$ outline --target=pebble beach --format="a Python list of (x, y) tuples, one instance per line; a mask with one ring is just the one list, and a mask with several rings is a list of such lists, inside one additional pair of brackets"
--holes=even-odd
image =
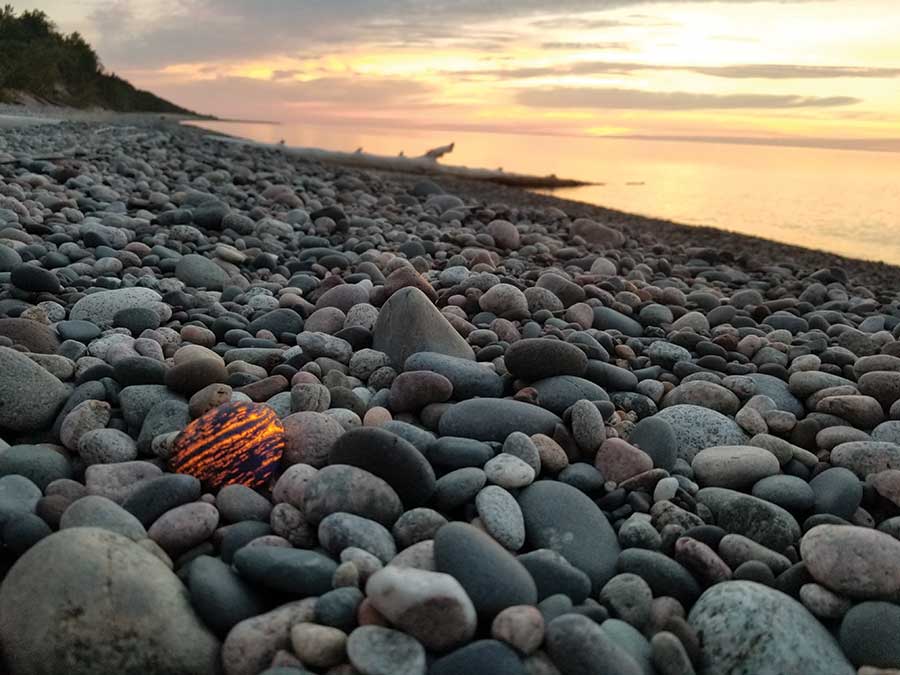
[(0, 126), (0, 659), (10, 675), (150, 674), (299, 675), (887, 675), (900, 672), (900, 269), (704, 228), (687, 227), (482, 182), (342, 168), (292, 158), (279, 150), (219, 142), (202, 130), (159, 118)]

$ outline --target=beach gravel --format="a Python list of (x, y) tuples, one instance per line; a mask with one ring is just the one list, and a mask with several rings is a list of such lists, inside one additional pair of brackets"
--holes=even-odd
[(0, 671), (11, 673), (150, 673), (449, 675), (489, 672), (537, 675), (815, 673), (832, 675), (900, 667), (893, 637), (900, 628), (900, 270), (703, 228), (689, 228), (512, 188), (436, 174), (426, 178), (301, 160), (288, 149), (245, 145), (150, 117), (100, 124), (82, 120), (1, 130), (0, 199)]

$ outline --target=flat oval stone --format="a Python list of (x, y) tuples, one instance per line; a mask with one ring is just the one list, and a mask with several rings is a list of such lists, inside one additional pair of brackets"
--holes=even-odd
[(850, 519), (859, 507), (863, 496), (863, 489), (862, 484), (855, 474), (848, 469), (840, 467), (833, 467), (822, 472), (809, 482), (809, 486), (814, 495), (814, 512), (818, 514), (830, 514), (845, 519)]
[(855, 671), (825, 627), (796, 600), (772, 588), (751, 581), (728, 581), (714, 586), (705, 592), (691, 610), (688, 620), (691, 626), (701, 634), (703, 643), (701, 673), (769, 673), (773, 674), (812, 673), (824, 675), (854, 675)]
[(530, 436), (536, 434), (552, 435), (554, 428), (562, 420), (553, 413), (540, 407), (519, 401), (507, 399), (472, 399), (452, 405), (440, 418), (439, 426), (440, 436), (455, 436), (485, 441), (503, 442), (513, 431), (520, 431)]
[(333, 560), (313, 551), (272, 546), (245, 546), (234, 554), (234, 566), (243, 578), (261, 587), (299, 596), (318, 596), (332, 590), (332, 578), (337, 568), (337, 564)]
[(872, 666), (877, 668), (892, 669), (900, 668), (900, 642), (897, 638), (900, 633), (900, 605), (884, 602), (862, 602), (849, 610), (842, 620), (839, 635), (840, 645), (853, 664), (857, 666)]
[(702, 486), (713, 486), (740, 490), (751, 486), (759, 480), (780, 473), (780, 465), (777, 458), (769, 451), (752, 446), (737, 445), (739, 446), (717, 446), (704, 449), (696, 454), (691, 464), (695, 480)]
[(800, 536), (800, 527), (792, 515), (780, 507), (758, 498), (729, 489), (713, 487), (700, 489), (697, 495), (697, 501), (709, 507), (715, 517), (716, 524), (728, 532), (742, 535), (778, 552), (782, 552), (794, 543)]
[(825, 524), (814, 527), (805, 534), (800, 544), (801, 556), (811, 576), (822, 585), (838, 594), (853, 598), (895, 600), (900, 594), (900, 542), (884, 532), (864, 527)]
[(371, 519), (387, 527), (391, 527), (403, 511), (402, 503), (393, 488), (380, 478), (365, 470), (349, 465), (336, 464), (322, 468), (310, 481), (304, 491), (304, 514), (310, 523), (317, 525), (324, 517), (337, 512), (345, 512)]
[(600, 508), (586, 495), (576, 488), (560, 482), (544, 480), (533, 483), (521, 492), (518, 499), (525, 520), (526, 536), (528, 543), (535, 548), (547, 548), (556, 551), (590, 578), (593, 590), (597, 592), (615, 573), (615, 568), (620, 549), (616, 535)]
[(387, 482), (395, 491), (407, 510), (425, 504), (434, 492), (436, 481), (434, 471), (428, 461), (416, 447), (399, 436), (383, 429), (372, 427), (361, 427), (347, 432), (340, 436), (332, 446), (329, 455), (329, 463), (350, 465), (363, 469)]
[(508, 371), (515, 377), (530, 381), (535, 381), (562, 375), (583, 376), (586, 370), (588, 361), (585, 352), (569, 342), (544, 338), (528, 338), (513, 342), (504, 354), (504, 362)]
[(667, 422), (675, 434), (676, 442), (676, 452), (678, 457), (690, 462), (699, 451), (708, 447), (747, 444), (748, 438), (734, 420), (714, 410), (698, 406), (685, 404), (672, 406), (659, 411), (655, 417)]
[(404, 365), (404, 371), (429, 370), (444, 376), (450, 381), (453, 387), (453, 399), (464, 400), (477, 397), (484, 398), (498, 398), (503, 395), (504, 387), (503, 379), (492, 369), (481, 363), (467, 359), (430, 352), (420, 352), (409, 356)]
[(605, 390), (597, 384), (583, 378), (570, 375), (560, 375), (533, 382), (531, 386), (537, 390), (539, 405), (558, 415), (562, 415), (564, 411), (580, 400), (585, 399), (591, 401), (608, 401), (609, 397)]
[(460, 582), (479, 613), (492, 616), (513, 605), (537, 603), (537, 592), (533, 579), (520, 562), (493, 539), (480, 530), (466, 523), (454, 522), (440, 528), (434, 537), (434, 553), (437, 570), (451, 575)]
[(458, 581), (451, 575), (438, 572), (399, 567), (391, 565), (378, 570), (370, 577), (366, 585), (366, 595), (374, 607), (385, 617), (395, 625), (411, 635), (431, 650), (444, 651), (469, 641), (475, 633), (477, 621), (476, 611), (470, 599)]

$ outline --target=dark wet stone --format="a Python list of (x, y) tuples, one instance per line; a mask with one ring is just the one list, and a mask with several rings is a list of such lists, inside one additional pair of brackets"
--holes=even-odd
[(545, 379), (532, 383), (532, 387), (537, 390), (539, 405), (558, 415), (562, 415), (564, 411), (579, 400), (585, 399), (591, 401), (606, 401), (610, 398), (603, 388), (586, 379), (569, 375), (562, 375)]
[(313, 551), (271, 546), (254, 546), (242, 548), (234, 554), (234, 566), (242, 577), (257, 586), (302, 597), (322, 595), (332, 589), (332, 580), (337, 564), (331, 559)]
[(507, 607), (523, 604), (534, 604), (538, 601), (535, 583), (525, 567), (510, 553), (484, 532), (466, 523), (456, 522), (443, 526), (436, 534), (434, 540), (434, 556), (437, 570), (449, 574), (457, 579), (466, 591), (479, 613), (493, 616)]
[(521, 431), (529, 435), (540, 433), (551, 435), (556, 425), (560, 420), (556, 415), (540, 407), (519, 401), (504, 399), (473, 399), (452, 405), (441, 417), (439, 427), (441, 436), (455, 436), (486, 441), (504, 441), (509, 434), (515, 431)]
[(508, 371), (517, 378), (533, 381), (564, 375), (580, 376), (584, 374), (588, 363), (586, 353), (573, 344), (557, 340), (537, 338), (519, 340), (510, 345), (504, 355), (504, 362)]
[(476, 672), (509, 675), (525, 675), (526, 671), (517, 652), (505, 643), (498, 640), (480, 640), (471, 643), (453, 652), (434, 661), (428, 671), (428, 675), (471, 675)]
[(525, 521), (527, 542), (535, 548), (549, 548), (559, 553), (590, 578), (593, 591), (597, 592), (615, 573), (616, 561), (620, 551), (616, 535), (600, 508), (582, 492), (566, 484), (547, 480), (536, 482), (522, 491), (519, 500)]
[(423, 505), (430, 497), (434, 490), (436, 481), (434, 472), (428, 461), (416, 447), (399, 436), (379, 428), (363, 427), (343, 433), (333, 445), (329, 454), (329, 463), (351, 465), (365, 470), (387, 482), (395, 491), (407, 509)]
[(188, 586), (192, 605), (199, 616), (217, 635), (225, 636), (232, 627), (241, 621), (266, 611), (268, 605), (257, 591), (220, 559), (204, 555), (194, 559), (190, 564)]

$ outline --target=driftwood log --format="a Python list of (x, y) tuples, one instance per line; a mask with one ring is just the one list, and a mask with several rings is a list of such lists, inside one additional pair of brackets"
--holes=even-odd
[(559, 178), (555, 175), (539, 176), (505, 172), (501, 170), (492, 170), (440, 164), (437, 160), (454, 149), (454, 143), (435, 148), (418, 157), (394, 156), (377, 155), (363, 152), (361, 147), (354, 152), (331, 151), (314, 148), (294, 147), (288, 146), (283, 143), (272, 144), (216, 135), (208, 135), (209, 139), (225, 143), (274, 149), (298, 158), (330, 164), (431, 176), (449, 176), (489, 182), (525, 188), (556, 188), (586, 186), (593, 183), (578, 180)]

